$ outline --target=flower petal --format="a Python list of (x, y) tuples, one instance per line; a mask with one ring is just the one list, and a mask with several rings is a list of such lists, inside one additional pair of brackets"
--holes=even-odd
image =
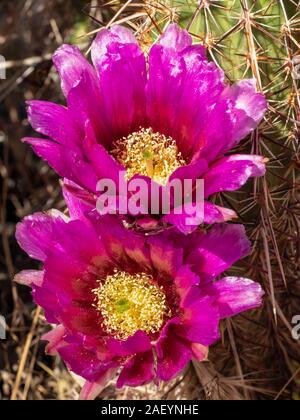
[(159, 40), (159, 44), (166, 48), (171, 48), (179, 52), (192, 45), (192, 38), (189, 33), (185, 30), (180, 28), (177, 24), (173, 23), (168, 25), (167, 29), (164, 31)]
[(91, 52), (92, 60), (95, 66), (99, 63), (106, 59), (106, 55), (109, 49), (110, 44), (114, 43), (127, 44), (137, 44), (136, 39), (133, 34), (130, 30), (122, 26), (118, 25), (113, 25), (110, 29), (102, 28), (98, 33), (92, 45)]
[(256, 308), (261, 306), (264, 293), (259, 283), (253, 281), (245, 278), (231, 277), (227, 277), (214, 283), (211, 287), (212, 293), (217, 295), (217, 301), (219, 308), (221, 318), (225, 318), (233, 316), (241, 312)]
[(151, 49), (149, 59), (149, 78), (146, 89), (147, 101), (147, 113), (149, 124), (154, 130), (171, 137), (172, 130), (177, 114), (177, 107), (174, 107), (174, 104), (178, 104), (182, 93), (182, 86), (185, 74), (185, 66), (175, 50), (171, 49), (166, 49), (160, 45), (154, 45)]
[(230, 148), (245, 137), (259, 125), (268, 107), (267, 102), (263, 94), (256, 92), (256, 79), (252, 79), (248, 80), (243, 80), (230, 87), (226, 88), (222, 95), (235, 101), (235, 112), (238, 117), (235, 127), (233, 140), (234, 144), (230, 146)]
[(56, 141), (57, 143), (69, 146), (80, 142), (80, 137), (82, 133), (77, 123), (73, 118), (72, 113), (66, 108), (60, 105), (54, 103), (42, 101), (33, 100), (31, 101), (27, 101), (27, 107), (28, 119), (34, 130)]
[(19, 273), (15, 275), (14, 280), (17, 283), (31, 287), (36, 286), (41, 287), (43, 282), (44, 276), (44, 271), (36, 270), (24, 270)]
[(235, 211), (225, 208), (216, 205), (210, 202), (206, 201), (204, 204), (204, 221), (206, 224), (223, 223), (229, 221), (238, 217)]
[(194, 246), (194, 250), (186, 258), (185, 262), (192, 265), (192, 269), (203, 279), (213, 279), (230, 267), (234, 263), (249, 254), (250, 250), (250, 243), (246, 236), (245, 229), (242, 225), (230, 225), (223, 224), (219, 225), (215, 225), (206, 235), (195, 235), (191, 244)]
[(191, 347), (193, 354), (193, 356), (197, 361), (202, 362), (208, 360), (209, 348), (198, 343), (193, 343)]
[(98, 178), (92, 165), (85, 161), (82, 151), (74, 145), (73, 147), (65, 147), (53, 141), (47, 139), (33, 138), (24, 138), (23, 141), (31, 145), (34, 151), (38, 156), (47, 161), (54, 170), (61, 176), (70, 179), (89, 190), (95, 192), (98, 181)]
[(104, 100), (96, 73), (92, 73), (84, 69), (79, 80), (70, 90), (67, 97), (68, 108), (74, 119), (76, 119), (84, 131), (87, 120), (90, 122), (98, 142), (109, 147), (111, 143), (112, 135), (111, 128), (108, 123), (104, 111), (105, 107)]
[(174, 280), (175, 285), (177, 294), (179, 295), (182, 300), (189, 291), (192, 286), (199, 284), (200, 280), (198, 276), (191, 270), (189, 266), (182, 266), (179, 271), (178, 271)]
[[(163, 42), (153, 46), (150, 52), (149, 63), (149, 79), (146, 90), (147, 96), (147, 113), (150, 125), (155, 130), (172, 137), (176, 140), (180, 151), (185, 158), (190, 157), (197, 139), (197, 147), (199, 142), (199, 133), (203, 118), (210, 109), (216, 97), (223, 89), (223, 73), (205, 59), (204, 47), (200, 46), (191, 46), (191, 38), (185, 31), (181, 31), (176, 25), (172, 25), (168, 32), (163, 36)], [(168, 38), (173, 40), (167, 45)]]
[(111, 33), (104, 29), (99, 32), (92, 46), (92, 58), (98, 73), (100, 86), (103, 97), (103, 109), (111, 131), (113, 134), (111, 140), (117, 140), (137, 130), (144, 125), (145, 119), (145, 89), (147, 74), (145, 57), (134, 37), (128, 30), (116, 26), (112, 26)]
[(203, 204), (199, 203), (198, 207), (193, 203), (185, 203), (184, 206), (180, 206), (173, 209), (170, 213), (163, 216), (162, 220), (163, 222), (171, 224), (176, 227), (179, 231), (185, 235), (188, 235), (195, 231), (199, 225), (203, 223), (204, 217)]
[(182, 324), (176, 326), (176, 332), (185, 339), (190, 341), (193, 343), (199, 343), (205, 346), (209, 346), (216, 342), (220, 338), (219, 327), (219, 321), (220, 319), (217, 304), (216, 306), (214, 297), (206, 296), (202, 293), (200, 288), (193, 286), (182, 302), (181, 305), (184, 310), (182, 320)]
[(66, 343), (64, 339), (64, 338), (66, 334), (66, 330), (64, 326), (63, 325), (59, 325), (47, 333), (43, 335), (41, 339), (44, 341), (48, 341), (49, 342), (47, 346), (46, 347), (46, 353), (50, 355), (55, 355), (58, 353), (58, 349), (67, 344)]
[(87, 119), (85, 128), (86, 134), (83, 143), (84, 152), (86, 157), (91, 164), (99, 180), (104, 179), (108, 179), (114, 182), (117, 192), (119, 188), (119, 183), (121, 172), (125, 173), (126, 169), (113, 158), (109, 153), (102, 145), (97, 143), (97, 140), (91, 124)]
[(148, 241), (150, 245), (150, 254), (152, 262), (154, 267), (161, 275), (165, 274), (170, 277), (173, 277), (178, 271), (182, 264), (182, 258), (183, 254), (182, 250), (173, 248), (168, 242), (163, 240), (163, 238), (152, 237)]
[(21, 247), (30, 257), (44, 262), (47, 256), (47, 252), (53, 245), (53, 241), (52, 236), (55, 225), (64, 224), (63, 217), (57, 217), (55, 218), (43, 213), (37, 213), (27, 217), (17, 225), (16, 236), (18, 242)]
[(233, 191), (238, 189), (245, 184), (250, 177), (259, 177), (264, 175), (266, 171), (265, 160), (263, 157), (254, 155), (231, 155), (220, 160), (210, 168), (204, 177), (205, 191), (205, 198), (217, 192), (226, 191)]
[(130, 337), (126, 340), (122, 341), (114, 339), (107, 340), (107, 348), (110, 353), (120, 357), (125, 357), (129, 356), (133, 354), (140, 354), (145, 353), (151, 349), (151, 344), (149, 338), (145, 332), (141, 331), (137, 331), (134, 335)]
[(129, 230), (124, 227), (119, 219), (113, 216), (106, 216), (102, 217), (98, 216), (93, 218), (92, 222), (96, 230), (101, 236), (101, 243), (103, 243), (108, 254), (117, 264), (118, 266), (122, 266), (124, 270), (128, 269), (131, 271), (135, 269), (148, 271), (152, 269), (150, 254), (145, 242), (145, 239), (143, 235), (138, 235)]
[(79, 49), (79, 48), (73, 45), (69, 45), (65, 44), (60, 47), (56, 51), (53, 56), (53, 61), (57, 70), (60, 74), (62, 85), (62, 89), (66, 97), (67, 97), (71, 89), (75, 87), (81, 79), (83, 72), (86, 71), (95, 79), (95, 72), (92, 66), (82, 54)]
[[(263, 95), (256, 92), (255, 81), (251, 80), (244, 80), (231, 87), (227, 86), (219, 95), (216, 102), (205, 120), (200, 137), (201, 142), (198, 142), (200, 148), (198, 155), (210, 162), (227, 152), (246, 136), (256, 128), (261, 120), (267, 108), (267, 103)], [(206, 142), (204, 144), (201, 138), (205, 138)]]
[[(200, 158), (206, 159), (206, 156), (202, 156), (201, 151), (210, 140), (206, 127), (206, 123), (212, 113), (216, 102), (221, 94), (224, 87), (224, 73), (213, 63), (196, 54), (193, 50), (187, 50), (185, 56), (185, 63), (186, 67), (185, 74), (176, 104), (177, 115), (173, 123), (171, 134), (176, 141), (179, 148), (184, 157), (193, 162)], [(215, 119), (210, 123), (216, 125)], [(213, 143), (211, 147), (217, 147)]]
[(101, 362), (93, 352), (85, 349), (81, 344), (75, 343), (70, 343), (61, 348), (57, 349), (60, 355), (70, 369), (75, 373), (81, 376), (86, 379), (90, 382), (96, 382), (101, 381), (103, 377), (109, 369), (114, 368), (118, 366), (116, 362), (108, 361), (110, 362)]
[(183, 183), (185, 179), (191, 180), (195, 180), (201, 178), (202, 175), (207, 172), (208, 168), (207, 162), (203, 159), (199, 159), (188, 165), (184, 166), (183, 166), (177, 169), (171, 176), (169, 180), (169, 182), (175, 179), (180, 179)]
[(176, 325), (180, 323), (180, 319), (176, 318), (167, 322), (156, 345), (157, 358), (157, 377), (164, 381), (169, 381), (182, 371), (182, 370), (191, 359), (192, 355), (191, 350), (186, 342), (176, 335), (175, 330)]
[(71, 181), (64, 179), (62, 188), (64, 199), (66, 203), (71, 219), (78, 219), (84, 221), (86, 218), (86, 214), (92, 211), (95, 207), (95, 199), (94, 195), (83, 189), (76, 184)]
[(69, 173), (64, 162), (61, 157), (63, 152), (63, 149), (61, 145), (48, 139), (40, 138), (23, 138), (22, 141), (23, 142), (31, 145), (33, 150), (37, 156), (48, 162), (51, 167), (60, 175), (63, 176)]
[(154, 367), (154, 363), (153, 350), (147, 352), (135, 355), (125, 364), (121, 372), (117, 382), (117, 388), (121, 388), (124, 386), (129, 386), (134, 387), (144, 385), (148, 383), (153, 380), (155, 376)]
[(81, 400), (93, 400), (98, 397), (103, 390), (104, 390), (108, 383), (113, 377), (116, 371), (114, 367), (103, 372), (102, 376), (96, 381), (98, 382), (92, 382), (86, 381), (81, 391), (79, 398)]

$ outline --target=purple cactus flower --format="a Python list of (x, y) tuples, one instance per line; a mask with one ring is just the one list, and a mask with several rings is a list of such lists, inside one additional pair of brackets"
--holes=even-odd
[(33, 258), (43, 262), (42, 271), (24, 271), (16, 276), (16, 281), (31, 287), (34, 300), (44, 309), (47, 321), (57, 326), (43, 338), (49, 342), (47, 349), (49, 354), (59, 354), (71, 370), (85, 379), (86, 383), (82, 391), (82, 398), (94, 398), (111, 377), (117, 376), (117, 386), (137, 386), (153, 381), (168, 381), (180, 373), (191, 359), (202, 361), (207, 358), (208, 347), (219, 339), (219, 324), (220, 320), (259, 306), (262, 300), (263, 292), (259, 284), (244, 278), (227, 277), (214, 281), (236, 261), (248, 254), (250, 248), (243, 226), (218, 224), (207, 233), (193, 233), (188, 237), (169, 229), (158, 235), (147, 236), (125, 229), (116, 216), (99, 216), (99, 220), (66, 220), (66, 215), (56, 212), (51, 214), (37, 214), (28, 217), (17, 226), (17, 239), (21, 247)]
[[(63, 91), (67, 103), (66, 107), (49, 102), (28, 101), (28, 114), (30, 123), (35, 130), (48, 138), (24, 138), (25, 142), (31, 144), (35, 152), (52, 166), (65, 181), (65, 188), (68, 195), (81, 202), (85, 211), (95, 208), (98, 181), (107, 177), (118, 185), (120, 174), (125, 173), (125, 181), (142, 178), (150, 185), (157, 185), (163, 193), (173, 179), (204, 179), (204, 195), (206, 199), (218, 192), (238, 190), (250, 177), (259, 177), (265, 173), (265, 159), (256, 155), (229, 155), (229, 151), (258, 126), (267, 108), (266, 100), (261, 93), (257, 93), (254, 80), (243, 80), (232, 86), (225, 82), (224, 73), (214, 63), (207, 60), (205, 49), (202, 45), (193, 45), (191, 36), (175, 24), (171, 24), (152, 48), (147, 58), (132, 33), (121, 26), (101, 30), (92, 45), (92, 66), (75, 46), (64, 45), (55, 52), (53, 60), (61, 78)], [(189, 233), (196, 227), (186, 224), (186, 213), (177, 214), (173, 207), (170, 214), (151, 217), (151, 209), (146, 210), (148, 214), (143, 226), (151, 219), (154, 224), (170, 223), (185, 233)], [(204, 205), (204, 222), (209, 224), (226, 221), (235, 217), (235, 213), (206, 201)]]

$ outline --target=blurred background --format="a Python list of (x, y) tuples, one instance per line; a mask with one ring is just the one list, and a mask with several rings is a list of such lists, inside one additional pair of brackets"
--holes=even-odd
[(253, 244), (252, 255), (238, 264), (229, 274), (248, 276), (260, 282), (267, 292), (263, 309), (241, 315), (222, 324), (222, 340), (211, 349), (209, 362), (202, 364), (191, 364), (180, 377), (169, 384), (116, 391), (113, 382), (100, 394), (100, 399), (233, 399), (237, 400), (300, 399), (300, 342), (292, 333), (292, 319), (300, 313), (300, 176), (299, 136), (300, 132), (300, 6), (297, 0), (177, 0), (146, 1), (60, 0), (0, 0), (0, 54), (6, 61), (0, 60), (0, 173), (1, 184), (0, 208), (0, 313), (7, 322), (6, 340), (0, 339), (0, 399), (77, 399), (81, 381), (69, 373), (59, 359), (45, 356), (40, 336), (48, 330), (41, 311), (33, 304), (29, 290), (13, 283), (13, 276), (22, 269), (35, 268), (34, 263), (19, 248), (14, 237), (16, 223), (30, 213), (56, 208), (63, 211), (65, 207), (61, 194), (59, 180), (47, 164), (34, 156), (29, 146), (23, 145), (19, 139), (33, 134), (26, 119), (25, 101), (34, 98), (63, 103), (59, 80), (51, 61), (51, 55), (63, 42), (76, 44), (86, 53), (96, 31), (116, 23), (124, 24), (135, 32), (146, 53), (159, 34), (169, 22), (176, 21), (189, 30), (195, 41), (206, 45), (210, 59), (224, 69), (229, 82), (248, 77), (256, 77), (258, 89), (265, 93), (269, 102), (269, 111), (260, 128), (237, 148), (238, 153), (251, 152), (264, 155), (269, 159), (267, 176), (263, 179), (250, 183), (240, 192), (215, 196), (216, 202), (232, 207), (246, 227)]

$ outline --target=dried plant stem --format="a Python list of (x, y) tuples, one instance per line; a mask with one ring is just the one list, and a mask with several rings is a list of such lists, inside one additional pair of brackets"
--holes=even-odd
[(20, 358), (19, 365), (18, 369), (14, 386), (11, 395), (11, 400), (16, 400), (19, 391), (19, 387), (20, 385), (27, 360), (30, 348), (32, 341), (38, 322), (39, 318), (41, 314), (41, 309), (42, 308), (38, 307), (35, 311), (35, 315), (34, 315), (31, 327), (26, 339), (23, 351)]

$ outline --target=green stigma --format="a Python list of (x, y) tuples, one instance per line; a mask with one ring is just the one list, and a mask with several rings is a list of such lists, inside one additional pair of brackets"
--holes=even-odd
[(116, 311), (120, 314), (121, 314), (129, 310), (130, 306), (130, 304), (129, 300), (124, 298), (125, 299), (120, 299), (120, 300), (116, 302)]

